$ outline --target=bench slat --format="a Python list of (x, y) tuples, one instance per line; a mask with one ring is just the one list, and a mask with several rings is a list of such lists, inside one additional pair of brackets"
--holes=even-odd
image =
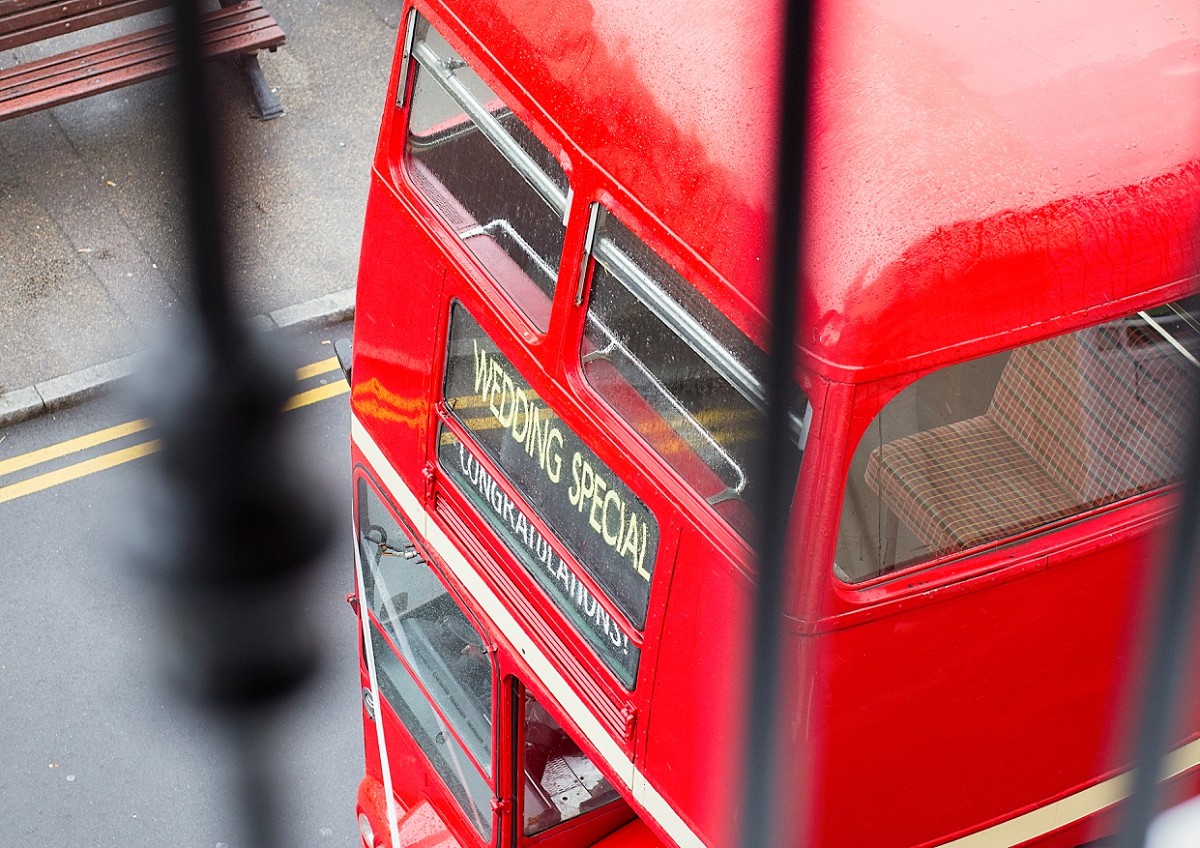
[(166, 5), (164, 0), (60, 0), (51, 6), (42, 6), (14, 14), (7, 14), (0, 18), (0, 50), (10, 49), (38, 41), (72, 33), (93, 26), (156, 10)]
[[(7, 118), (19, 117), (55, 105), (60, 105), (97, 94), (114, 90), (141, 81), (164, 75), (177, 67), (177, 58), (173, 52), (167, 55), (143, 61), (136, 66), (116, 69), (107, 73), (87, 76), (70, 83), (7, 100), (0, 104), (0, 117)], [(245, 38), (222, 42), (218, 48), (209, 51), (209, 55), (214, 57), (245, 52), (255, 42), (251, 39)]]
[[(166, 74), (177, 65), (172, 26), (162, 26), (133, 35), (104, 42), (6, 71), (0, 78), (0, 118), (11, 118)], [(203, 38), (206, 57), (213, 58), (275, 47), (284, 43), (285, 33), (258, 2), (246, 2), (218, 10), (205, 17)]]
[[(63, 0), (0, 0), (0, 20), (32, 9), (57, 6)], [(113, 0), (89, 0), (96, 5), (102, 5)]]
[[(62, 62), (35, 69), (14, 69), (22, 72), (0, 77), (0, 103), (87, 77), (111, 73), (171, 54), (174, 50), (173, 32), (160, 30), (151, 37), (142, 38), (133, 43), (121, 42), (74, 61)], [(229, 44), (235, 41), (240, 44), (248, 39), (257, 42), (264, 31), (273, 25), (271, 21), (254, 20), (234, 23), (210, 30), (204, 37), (206, 54), (213, 57), (236, 51)]]
[[(88, 45), (63, 53), (0, 70), (0, 91), (18, 83), (93, 64), (97, 64), (124, 53), (130, 53), (157, 44), (173, 44), (174, 30), (170, 25), (163, 25), (106, 41)], [(256, 2), (249, 2), (213, 11), (201, 23), (202, 32), (206, 37), (217, 29), (242, 24), (256, 24), (261, 27), (276, 25), (269, 13)], [(281, 45), (281, 41), (277, 43), (266, 43), (260, 46), (269, 50)]]
[[(62, 4), (62, 0), (0, 0), (0, 18), (27, 11), (31, 8), (40, 8), (44, 6), (57, 6)], [(96, 6), (102, 6), (115, 0), (88, 0)], [(162, 0), (163, 7), (167, 5), (170, 0)]]

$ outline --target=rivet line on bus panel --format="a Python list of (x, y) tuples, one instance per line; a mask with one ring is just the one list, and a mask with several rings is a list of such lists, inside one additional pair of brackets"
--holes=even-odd
[[(26, 479), (0, 488), (0, 504), (100, 472), (151, 454), (158, 449), (158, 442), (152, 440), (111, 452)], [(0, 475), (11, 473), (145, 430), (150, 426), (143, 418), (82, 436), (0, 462)], [(286, 412), (348, 393), (349, 388), (344, 381), (340, 380), (293, 395), (281, 411)], [(338, 368), (336, 357), (306, 367), (296, 372), (301, 380)]]

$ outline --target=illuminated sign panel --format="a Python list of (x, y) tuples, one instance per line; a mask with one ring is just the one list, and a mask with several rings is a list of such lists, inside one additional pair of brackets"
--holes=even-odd
[[(636, 628), (643, 628), (659, 536), (657, 521), (647, 507), (539, 397), (465, 310), (456, 304), (452, 312), (445, 392), (447, 406), (523, 498)], [(444, 427), (439, 438), (439, 463), (466, 492), (482, 514), (535, 579), (628, 686), (637, 668), (637, 650), (575, 574), (576, 564), (559, 558), (526, 515), (522, 504), (514, 503), (469, 450)]]

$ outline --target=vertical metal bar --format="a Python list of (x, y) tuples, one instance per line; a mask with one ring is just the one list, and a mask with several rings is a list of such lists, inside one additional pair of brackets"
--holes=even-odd
[(1127, 802), (1120, 846), (1144, 846), (1148, 828), (1157, 808), (1162, 767), (1178, 723), (1185, 694), (1190, 691), (1184, 684), (1190, 674), (1196, 603), (1200, 598), (1197, 559), (1200, 554), (1200, 402), (1200, 381), (1194, 368), (1187, 369), (1193, 416), (1186, 446), (1183, 493), (1172, 536), (1168, 559), (1159, 590), (1160, 594), (1145, 631), (1151, 633), (1142, 667), (1146, 670), (1140, 682), (1141, 696), (1135, 705), (1143, 711), (1138, 721), (1135, 749), (1133, 790)]
[(412, 61), (411, 56), (417, 18), (417, 10), (409, 8), (405, 28), (405, 34), (396, 97), (396, 107), (401, 108), (405, 105), (407, 92), (409, 74)]
[(762, 500), (757, 511), (761, 521), (758, 548), (758, 578), (754, 599), (747, 718), (747, 733), (741, 841), (744, 848), (773, 848), (780, 843), (780, 812), (776, 800), (781, 682), (782, 628), (787, 576), (787, 539), (796, 468), (778, 458), (788, 456), (792, 433), (790, 414), (797, 391), (795, 380), (795, 340), (802, 245), (802, 203), (805, 193), (807, 124), (814, 7), (809, 0), (786, 0), (777, 129), (772, 244), (769, 358), (766, 385), (766, 417), (758, 471), (763, 475)]
[(221, 173), (216, 164), (213, 114), (204, 76), (200, 15), (196, 0), (174, 0), (173, 6), (179, 58), (178, 91), (179, 138), (185, 177), (185, 207), (194, 280), (195, 303), (200, 319), (214, 351), (229, 353), (234, 334), (229, 331), (235, 321), (224, 265), (225, 248), (219, 206)]
[(210, 87), (206, 85), (198, 0), (173, 0), (178, 56), (176, 128), (181, 155), (192, 299), (196, 314), (174, 326), (169, 351), (151, 360), (138, 385), (144, 410), (157, 429), (162, 448), (151, 460), (144, 504), (132, 532), (131, 555), (159, 594), (170, 637), (162, 647), (168, 677), (180, 692), (219, 721), (235, 757), (232, 802), (238, 806), (248, 846), (282, 848), (281, 817), (275, 807), (274, 757), (269, 741), (271, 709), (306, 678), (315, 662), (315, 640), (302, 615), (307, 576), (330, 532), (328, 514), (288, 454), (280, 412), (293, 386), (292, 368), (267, 338), (253, 334), (238, 319), (228, 276), (226, 232), (222, 219), (221, 125)]

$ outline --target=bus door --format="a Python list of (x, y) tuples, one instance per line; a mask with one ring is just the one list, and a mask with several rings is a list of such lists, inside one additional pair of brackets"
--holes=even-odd
[(491, 845), (494, 828), (494, 671), (492, 639), (449, 587), (445, 577), (414, 543), (415, 536), (366, 476), (359, 476), (356, 482), (359, 611), (362, 626), (364, 719), (369, 769), (374, 761), (379, 789), (365, 813), (380, 844), (410, 845), (420, 833), (445, 832), (448, 845)]
[(515, 846), (538, 845), (547, 848), (570, 848), (593, 845), (601, 838), (633, 820), (633, 812), (612, 783), (565, 729), (570, 723), (550, 697), (535, 692), (523, 682), (532, 679), (525, 671), (505, 677), (503, 709), (510, 729), (504, 736), (510, 747), (505, 757), (512, 770), (507, 774), (508, 794), (503, 803), (505, 810), (511, 810), (510, 844)]
[(415, 536), (365, 475), (357, 479), (359, 608), (364, 642), (362, 677), (369, 780), (372, 772), (377, 785), (360, 792), (360, 813), (367, 817), (371, 843), (422, 846), (432, 833), (446, 846), (537, 844), (549, 848), (588, 846), (631, 820), (634, 816), (611, 782), (572, 738), (569, 719), (547, 694), (537, 694), (524, 682), (536, 679), (503, 642), (496, 642), (486, 624), (414, 542)]

